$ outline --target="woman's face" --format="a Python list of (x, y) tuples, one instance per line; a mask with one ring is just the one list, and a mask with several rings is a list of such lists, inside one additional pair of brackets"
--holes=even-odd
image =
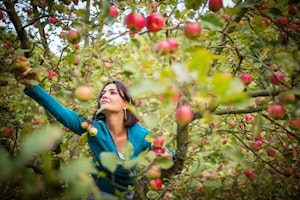
[(123, 111), (124, 108), (126, 104), (126, 101), (123, 100), (119, 93), (115, 84), (113, 83), (106, 85), (102, 92), (101, 97), (99, 101), (100, 103), (100, 107), (105, 107), (104, 113), (107, 111), (118, 112)]

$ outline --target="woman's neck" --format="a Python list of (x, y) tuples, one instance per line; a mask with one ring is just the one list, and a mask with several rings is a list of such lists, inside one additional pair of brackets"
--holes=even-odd
[(107, 116), (106, 115), (105, 120), (106, 124), (109, 130), (112, 135), (117, 136), (123, 134), (126, 129), (124, 126), (123, 121), (124, 120), (123, 115), (121, 116), (118, 114), (111, 114)]

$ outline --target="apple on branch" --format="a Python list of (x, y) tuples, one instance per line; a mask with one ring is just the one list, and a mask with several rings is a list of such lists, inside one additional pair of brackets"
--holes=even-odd
[(160, 177), (161, 175), (161, 170), (159, 166), (155, 165), (151, 165), (147, 170), (146, 172), (146, 176), (150, 179), (156, 179)]
[(132, 33), (136, 33), (140, 31), (141, 29), (145, 27), (146, 21), (145, 17), (141, 14), (139, 13), (135, 13), (133, 12), (129, 14), (125, 17), (125, 23), (130, 31)]
[(283, 106), (279, 104), (272, 104), (274, 105), (270, 105), (268, 109), (268, 114), (270, 118), (275, 119), (283, 119), (285, 115), (285, 110)]
[(178, 107), (175, 113), (176, 120), (179, 125), (185, 125), (193, 120), (194, 116), (194, 113), (192, 109), (189, 105), (182, 105)]
[(79, 100), (84, 101), (86, 101), (92, 98), (93, 97), (93, 93), (90, 87), (86, 86), (80, 86), (76, 88), (75, 93), (75, 94)]
[(146, 19), (146, 27), (149, 32), (157, 32), (161, 30), (164, 26), (165, 21), (163, 16), (161, 14), (155, 13), (151, 13)]
[(72, 29), (70, 30), (69, 30), (66, 37), (67, 37), (68, 42), (72, 44), (76, 44), (80, 42), (81, 38), (80, 35), (76, 30)]
[(209, 10), (213, 12), (218, 12), (222, 7), (223, 9), (223, 4), (222, 0), (209, 0), (208, 5)]
[(191, 40), (192, 40), (198, 37), (201, 33), (202, 29), (198, 22), (189, 22), (184, 26), (183, 30), (184, 34), (184, 36), (187, 38)]
[(162, 187), (162, 180), (158, 178), (156, 179), (154, 179), (149, 182), (149, 189), (152, 190), (160, 190)]
[(116, 17), (118, 17), (119, 13), (116, 7), (114, 6), (110, 6), (109, 11), (109, 16)]

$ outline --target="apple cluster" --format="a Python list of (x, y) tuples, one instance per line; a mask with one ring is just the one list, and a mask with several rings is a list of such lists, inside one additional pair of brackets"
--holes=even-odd
[(89, 123), (89, 121), (84, 121), (81, 123), (81, 127), (84, 129), (86, 129), (91, 136), (96, 136), (98, 132), (97, 128), (94, 127), (93, 124)]
[(159, 156), (163, 155), (165, 152), (163, 146), (164, 148), (164, 139), (162, 138), (155, 138), (152, 144), (152, 146), (151, 146), (156, 155)]
[(299, 25), (300, 21), (298, 17), (298, 10), (299, 10), (297, 6), (298, 0), (289, 0), (289, 5), (287, 9), (287, 15), (283, 15), (274, 19), (270, 19), (270, 18), (267, 14), (272, 8), (273, 7), (267, 4), (262, 5), (259, 9), (260, 15), (265, 18), (261, 23), (264, 25), (270, 25), (273, 20), (280, 30), (278, 38), (282, 40), (287, 40), (289, 35), (292, 34), (297, 33), (299, 30)]
[(161, 170), (159, 166), (155, 165), (151, 165), (147, 170), (146, 172), (146, 176), (150, 179), (149, 185), (149, 189), (154, 190), (160, 190), (162, 187), (162, 180), (160, 178), (161, 174)]

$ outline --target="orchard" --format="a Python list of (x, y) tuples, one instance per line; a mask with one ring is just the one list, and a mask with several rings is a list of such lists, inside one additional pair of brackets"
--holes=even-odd
[[(119, 163), (129, 170), (134, 166), (136, 172), (132, 172), (134, 199), (296, 199), (300, 197), (300, 33), (300, 0), (267, 1), (233, 0), (229, 5), (227, 0), (143, 0), (129, 1), (87, 0), (21, 0), (17, 1), (3, 0), (0, 4), (0, 89), (0, 199), (85, 199), (90, 193), (101, 199), (100, 194), (90, 174), (95, 172), (87, 142), (87, 134), (98, 135), (97, 129), (87, 120), (80, 125), (88, 131), (80, 137), (74, 134), (60, 124), (45, 110), (23, 93), (24, 86), (17, 82), (15, 76), (28, 72), (32, 82), (41, 86), (68, 108), (77, 112), (87, 119), (91, 119), (97, 105), (97, 98), (102, 87), (108, 80), (119, 80), (128, 86), (137, 106), (130, 107), (139, 119), (141, 124), (151, 131), (147, 139), (153, 143), (153, 151), (145, 151), (136, 158), (130, 159), (133, 152), (131, 143), (127, 143), (123, 150), (126, 160), (120, 160), (110, 152), (101, 153), (105, 166), (113, 173)], [(162, 145), (174, 151), (177, 159), (174, 163), (164, 156), (165, 150)]]

